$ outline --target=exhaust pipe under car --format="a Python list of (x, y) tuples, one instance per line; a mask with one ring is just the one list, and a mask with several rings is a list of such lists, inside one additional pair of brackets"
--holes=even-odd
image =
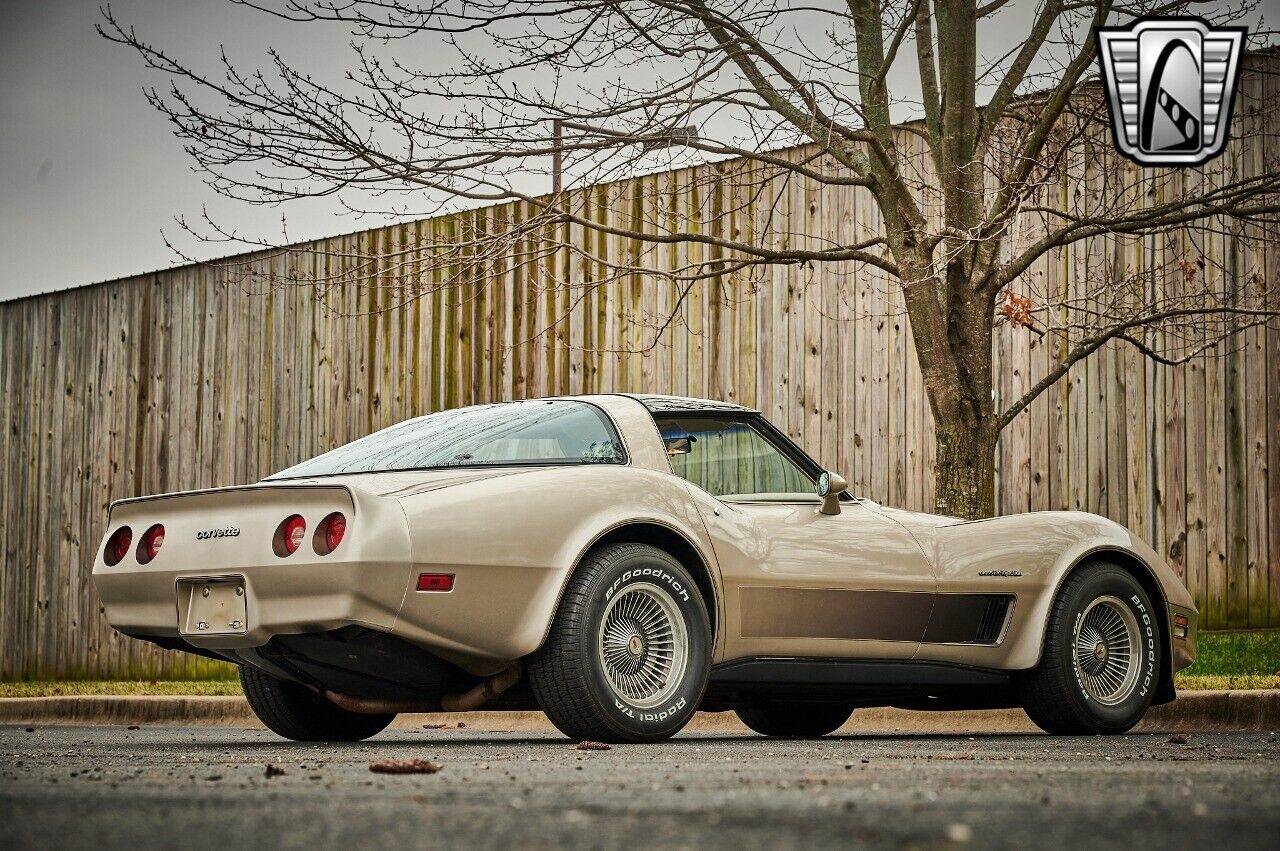
[(516, 662), (497, 674), (491, 676), (465, 693), (445, 695), (438, 700), (395, 700), (360, 698), (329, 691), (322, 692), (324, 697), (344, 710), (362, 714), (393, 714), (423, 712), (459, 712), (475, 710), (508, 690), (518, 682), (522, 674), (520, 662)]

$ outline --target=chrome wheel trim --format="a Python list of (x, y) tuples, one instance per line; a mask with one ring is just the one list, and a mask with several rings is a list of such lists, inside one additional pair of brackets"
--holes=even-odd
[(689, 656), (687, 629), (675, 601), (667, 591), (652, 583), (638, 583), (627, 587), (610, 601), (601, 619), (597, 642), (598, 660), (611, 688), (619, 698), (638, 708), (653, 708), (667, 700), (682, 683)]
[(1130, 697), (1136, 687), (1142, 666), (1144, 650), (1136, 618), (1131, 609), (1119, 598), (1108, 594), (1094, 599), (1076, 621), (1073, 645), (1073, 657), (1077, 679), (1089, 697), (1106, 706), (1118, 705)]

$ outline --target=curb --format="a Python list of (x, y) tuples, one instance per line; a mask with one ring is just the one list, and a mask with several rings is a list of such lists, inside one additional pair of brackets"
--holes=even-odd
[[(262, 728), (243, 697), (68, 696), (70, 697), (0, 698), (0, 724), (143, 725), (208, 726)], [(1195, 732), (1272, 731), (1280, 729), (1280, 690), (1185, 692), (1172, 703), (1152, 708), (1137, 728), (1136, 732)], [(895, 732), (916, 733), (1031, 733), (1039, 731), (1020, 709), (930, 712), (886, 708), (859, 709), (841, 731), (852, 733)], [(541, 712), (477, 712), (463, 713), (409, 714), (398, 716), (393, 729), (420, 729), (425, 725), (488, 731), (552, 731), (552, 726)], [(686, 728), (693, 731), (747, 733), (732, 713), (699, 713)]]

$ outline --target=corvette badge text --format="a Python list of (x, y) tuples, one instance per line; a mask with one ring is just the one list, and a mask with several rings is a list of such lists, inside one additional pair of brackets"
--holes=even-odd
[(1099, 61), (1107, 94), (1113, 137), (1118, 150), (1140, 164), (1152, 166), (1188, 166), (1201, 164), (1222, 153), (1227, 141), (1238, 75), (1241, 49), (1247, 30), (1243, 27), (1211, 28), (1198, 18), (1147, 18), (1126, 27), (1098, 27), (1095, 31)]
[(198, 540), (205, 540), (214, 538), (231, 537), (235, 537), (240, 534), (240, 530), (236, 527), (227, 527), (198, 531), (196, 536)]

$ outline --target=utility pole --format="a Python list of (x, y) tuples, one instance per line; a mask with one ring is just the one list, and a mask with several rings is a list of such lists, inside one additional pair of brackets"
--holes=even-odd
[(556, 118), (552, 120), (552, 194), (559, 194), (562, 189), (563, 144), (564, 128), (616, 139), (616, 144), (640, 144), (646, 152), (668, 147), (692, 144), (698, 140), (697, 127), (691, 125), (674, 128), (664, 133), (646, 136), (628, 136), (583, 123)]
[(562, 158), (563, 124), (561, 119), (553, 119), (552, 162), (552, 194), (560, 194), (562, 187)]

